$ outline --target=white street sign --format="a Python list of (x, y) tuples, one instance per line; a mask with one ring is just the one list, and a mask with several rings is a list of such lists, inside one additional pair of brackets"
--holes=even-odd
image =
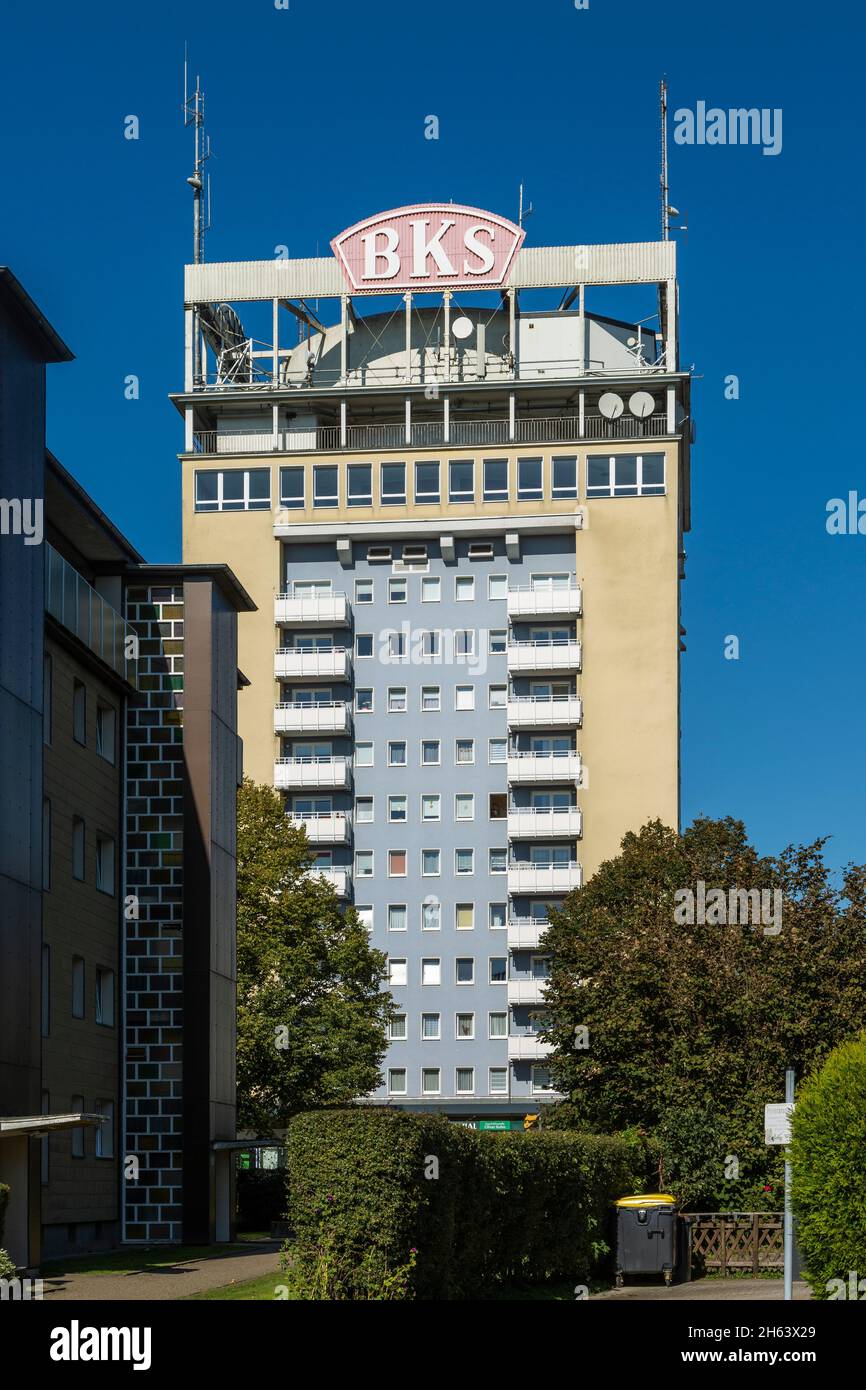
[(765, 1135), (765, 1143), (769, 1145), (788, 1145), (791, 1141), (791, 1115), (794, 1108), (793, 1104), (778, 1103), (765, 1105), (764, 1119)]

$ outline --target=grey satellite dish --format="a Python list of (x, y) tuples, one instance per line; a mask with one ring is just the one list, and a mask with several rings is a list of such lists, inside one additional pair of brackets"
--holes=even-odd
[(510, 334), (506, 332), (502, 336), (501, 342), (503, 347), (506, 351), (510, 349)]
[(474, 330), (474, 326), (471, 320), (463, 315), (455, 318), (451, 326), (451, 330), (454, 337), (459, 340), (464, 340), (470, 337)]
[(628, 404), (630, 412), (638, 419), (645, 419), (652, 415), (655, 407), (654, 397), (648, 392), (644, 391), (636, 391), (629, 398)]
[(619, 418), (623, 414), (624, 408), (624, 403), (622, 398), (617, 394), (613, 392), (605, 392), (599, 399), (598, 407), (601, 415), (605, 418), (611, 420)]

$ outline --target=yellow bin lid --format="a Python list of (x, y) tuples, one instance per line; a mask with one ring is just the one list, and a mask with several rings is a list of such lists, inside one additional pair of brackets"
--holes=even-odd
[(615, 1206), (623, 1208), (642, 1208), (676, 1205), (676, 1198), (668, 1194), (653, 1193), (633, 1196), (627, 1196), (617, 1200)]

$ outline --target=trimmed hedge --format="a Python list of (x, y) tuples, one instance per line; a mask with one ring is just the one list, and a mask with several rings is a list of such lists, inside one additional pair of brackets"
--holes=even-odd
[[(866, 1033), (832, 1051), (821, 1069), (799, 1088), (792, 1123), (792, 1203), (797, 1223), (797, 1238), (808, 1280), (817, 1299), (849, 1296), (849, 1274), (855, 1270), (857, 1280), (866, 1279)], [(843, 1291), (831, 1284), (841, 1279)]]
[(608, 1238), (611, 1200), (643, 1188), (644, 1168), (642, 1148), (621, 1138), (562, 1132), (475, 1132), (439, 1117), (359, 1108), (301, 1114), (290, 1122), (286, 1137), (289, 1216), (296, 1236), (286, 1255), (296, 1294), (303, 1298), (336, 1300), (425, 1299), (470, 1299), (498, 1285), (563, 1278), (584, 1282), (609, 1252)]
[(270, 1170), (256, 1169), (237, 1171), (237, 1224), (240, 1231), (268, 1231), (272, 1222), (284, 1220), (286, 1215), (286, 1194), (285, 1171), (279, 1168)]

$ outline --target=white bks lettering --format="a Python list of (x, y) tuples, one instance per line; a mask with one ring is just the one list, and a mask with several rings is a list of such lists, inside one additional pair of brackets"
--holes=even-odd
[(455, 270), (440, 244), (442, 236), (454, 223), (454, 219), (444, 219), (435, 235), (428, 239), (426, 233), (430, 219), (418, 219), (410, 222), (413, 232), (413, 265), (412, 276), (426, 277), (428, 257), (432, 255), (439, 274), (450, 276), (455, 275)]
[[(385, 227), (366, 233), (361, 239), (364, 245), (364, 278), (389, 279), (400, 271), (400, 260), (396, 253), (399, 238), (395, 228)], [(376, 269), (378, 260), (384, 260), (386, 268), (381, 272)], [(377, 246), (377, 239), (383, 237), (387, 240), (385, 246)]]
[(485, 274), (490, 271), (494, 264), (494, 254), (492, 248), (483, 246), (478, 240), (478, 235), (483, 233), (493, 241), (494, 237), (493, 229), (480, 223), (469, 228), (463, 240), (467, 250), (477, 256), (482, 263), (478, 266), (470, 265), (469, 260), (464, 260), (463, 267), (463, 274)]

